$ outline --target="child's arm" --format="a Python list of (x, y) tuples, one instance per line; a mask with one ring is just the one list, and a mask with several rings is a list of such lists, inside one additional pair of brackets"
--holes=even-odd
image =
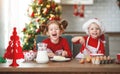
[(62, 57), (63, 56), (67, 57), (68, 55), (67, 51), (64, 50), (62, 53)]
[(85, 44), (85, 40), (84, 37), (80, 36), (76, 36), (78, 37), (73, 37), (72, 40), (73, 43), (80, 42), (78, 43)]
[(47, 48), (47, 51), (48, 57), (54, 57), (55, 55), (52, 51), (51, 49)]
[(72, 54), (71, 49), (67, 40), (68, 39), (63, 39), (62, 42), (63, 49), (62, 56), (68, 57), (71, 58), (72, 56)]
[(48, 52), (48, 57), (54, 57), (56, 55), (52, 52)]

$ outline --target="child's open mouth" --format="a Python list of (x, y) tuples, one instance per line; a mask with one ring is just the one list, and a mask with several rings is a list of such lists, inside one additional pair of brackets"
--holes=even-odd
[(52, 34), (52, 36), (57, 36), (57, 34)]
[(97, 33), (92, 33), (92, 35), (97, 35)]

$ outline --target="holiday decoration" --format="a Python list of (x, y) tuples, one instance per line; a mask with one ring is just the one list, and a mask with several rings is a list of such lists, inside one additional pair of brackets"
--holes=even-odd
[(79, 6), (75, 4), (74, 7), (74, 15), (77, 16), (79, 15), (78, 7)]
[(23, 52), (24, 56), (25, 62), (28, 62), (34, 60), (35, 56), (36, 58), (36, 53), (38, 52), (31, 50), (27, 51), (25, 51)]
[(45, 28), (43, 28), (47, 25), (47, 21), (52, 20), (59, 20), (61, 19), (60, 15), (61, 17), (61, 6), (55, 3), (54, 0), (33, 0), (29, 6), (27, 13), (28, 13), (28, 17), (30, 18), (30, 22), (28, 23), (26, 23), (25, 27), (22, 32), (23, 32), (24, 35), (22, 39), (23, 50), (34, 50), (36, 46), (34, 45), (36, 45), (35, 40), (35, 35), (42, 34), (44, 34)]
[(72, 13), (76, 16), (79, 16), (83, 18), (84, 17), (84, 13), (85, 5), (83, 4), (82, 3), (79, 7), (77, 4), (74, 4), (73, 9), (74, 7), (74, 13)]
[(4, 58), (11, 59), (13, 60), (11, 65), (9, 66), (19, 66), (16, 62), (17, 59), (21, 59), (25, 57), (24, 56), (22, 52), (22, 49), (20, 45), (19, 36), (17, 36), (16, 28), (14, 28), (13, 33), (13, 34), (10, 38), (9, 44), (4, 55)]
[(85, 6), (83, 5), (81, 5), (80, 8), (79, 16), (82, 17), (84, 17), (84, 12)]
[(0, 63), (6, 63), (6, 59), (5, 59), (2, 57), (0, 57)]

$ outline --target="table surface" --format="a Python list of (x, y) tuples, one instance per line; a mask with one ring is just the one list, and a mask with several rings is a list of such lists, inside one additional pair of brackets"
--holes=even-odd
[(120, 64), (101, 64), (97, 65), (89, 63), (80, 64), (78, 60), (77, 59), (73, 59), (73, 60), (66, 62), (53, 62), (51, 61), (46, 64), (44, 64), (36, 63), (35, 61), (29, 62), (25, 62), (18, 64), (20, 65), (16, 67), (12, 67), (8, 65), (11, 63), (0, 63), (0, 72), (120, 72)]

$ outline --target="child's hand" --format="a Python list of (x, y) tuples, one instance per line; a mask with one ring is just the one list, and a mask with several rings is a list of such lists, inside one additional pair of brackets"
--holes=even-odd
[(77, 37), (72, 38), (72, 42), (77, 42), (78, 40), (81, 44), (85, 44), (85, 39), (83, 37), (79, 36)]
[(73, 37), (72, 40), (72, 42), (76, 42), (81, 39), (80, 38), (78, 35), (77, 37)]
[(48, 52), (48, 57), (54, 57), (56, 55), (52, 52), (50, 52), (49, 54)]
[(63, 51), (62, 54), (62, 56), (65, 56), (63, 57), (68, 56), (67, 51)]
[(79, 41), (80, 43), (85, 45), (85, 39), (82, 37), (80, 37)]

